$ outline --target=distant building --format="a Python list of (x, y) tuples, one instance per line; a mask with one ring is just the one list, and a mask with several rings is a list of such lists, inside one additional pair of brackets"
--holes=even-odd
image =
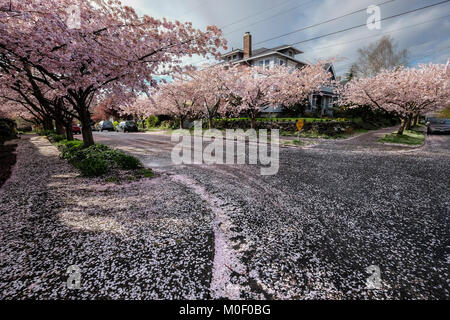
[[(252, 44), (252, 36), (248, 31), (243, 38), (243, 50), (239, 49), (233, 50), (220, 56), (224, 63), (248, 65), (251, 66), (258, 66), (267, 68), (271, 68), (278, 65), (293, 68), (302, 68), (308, 64), (297, 59), (295, 57), (303, 52), (292, 46), (288, 45), (284, 45), (273, 48), (259, 48), (253, 51)], [(308, 111), (312, 112), (318, 109), (322, 110), (322, 114), (332, 115), (333, 102), (336, 96), (333, 92), (333, 88), (327, 87), (322, 87), (319, 93), (311, 95), (309, 99), (309, 107)], [(281, 107), (268, 107), (261, 111), (265, 113), (279, 113), (283, 111)], [(335, 72), (332, 64), (326, 64), (325, 69), (332, 74), (332, 80), (336, 80)]]

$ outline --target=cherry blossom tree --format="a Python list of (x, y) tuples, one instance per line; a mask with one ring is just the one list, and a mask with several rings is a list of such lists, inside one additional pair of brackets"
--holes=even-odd
[[(54, 89), (42, 87), (38, 85), (36, 78), (28, 68), (22, 78), (12, 83), (4, 82), (0, 83), (0, 98), (11, 103), (21, 106), (34, 116), (35, 119), (42, 125), (45, 130), (53, 130), (53, 120), (55, 121), (56, 131), (59, 134), (66, 134), (68, 140), (73, 140), (72, 128), (72, 124), (74, 116), (70, 111), (67, 105), (62, 97), (58, 96)], [(7, 66), (0, 57), (0, 67)]]
[(324, 63), (319, 63), (306, 66), (301, 69), (293, 69), (283, 66), (278, 66), (273, 68), (267, 69), (260, 67), (244, 67), (232, 68), (228, 70), (229, 74), (228, 78), (229, 82), (227, 87), (231, 90), (231, 97), (228, 101), (228, 106), (237, 115), (244, 113), (250, 118), (252, 129), (256, 124), (256, 118), (263, 110), (269, 106), (276, 106), (281, 105), (288, 107), (297, 103), (305, 99), (311, 94), (320, 90), (321, 86), (330, 83), (331, 74), (328, 73), (324, 67)]
[(324, 86), (335, 86), (335, 83), (331, 79), (331, 73), (327, 71), (326, 65), (330, 62), (324, 61), (320, 61), (316, 63), (308, 65), (298, 69), (290, 70), (286, 67), (277, 67), (271, 70), (269, 76), (274, 86), (271, 91), (271, 103), (275, 105), (280, 104), (287, 108), (300, 102), (308, 98), (311, 94), (320, 92), (320, 89)]
[(96, 95), (113, 94), (121, 100), (128, 98), (131, 92), (137, 95), (147, 92), (156, 85), (155, 75), (180, 70), (181, 58), (187, 55), (217, 55), (219, 46), (225, 46), (225, 42), (221, 37), (221, 31), (213, 26), (208, 26), (204, 32), (193, 28), (191, 23), (170, 22), (164, 19), (159, 20), (148, 16), (139, 17), (132, 8), (124, 6), (117, 0), (77, 1), (80, 24), (75, 26), (68, 23), (72, 13), (67, 10), (75, 3), (71, 0), (46, 0), (20, 1), (0, 0), (0, 29), (0, 55), (2, 59), (2, 81), (11, 85), (23, 81), (29, 81), (27, 74), (31, 74), (37, 85), (47, 87), (58, 92), (57, 96), (63, 97), (65, 102), (83, 125), (83, 139), (86, 146), (94, 143), (90, 129), (91, 103), (96, 100)]
[(99, 121), (111, 118), (118, 119), (120, 118), (120, 113), (121, 109), (116, 104), (114, 99), (110, 97), (108, 97), (98, 102), (93, 109), (92, 117), (91, 118), (95, 121)]
[(200, 110), (202, 110), (202, 114), (208, 121), (209, 128), (213, 128), (213, 120), (219, 116), (225, 114), (229, 105), (229, 101), (231, 92), (229, 85), (234, 81), (230, 78), (234, 73), (220, 65), (216, 66), (205, 66), (203, 69), (187, 73), (187, 75), (192, 81), (194, 89), (191, 99), (198, 98), (196, 103), (200, 105)]
[(450, 76), (445, 71), (445, 66), (437, 64), (430, 64), (428, 65), (420, 65), (416, 68), (402, 68), (392, 71), (384, 71), (372, 78), (354, 79), (345, 86), (341, 99), (344, 104), (364, 105), (396, 114), (403, 121), (397, 133), (401, 136), (415, 115), (441, 110), (450, 102), (450, 93), (449, 86)]
[(184, 121), (189, 118), (193, 118), (199, 115), (203, 114), (204, 109), (202, 107), (200, 101), (204, 102), (204, 98), (200, 95), (204, 93), (200, 90), (196, 90), (196, 86), (197, 82), (180, 79), (161, 86), (155, 97), (155, 105), (159, 113), (172, 116), (179, 119), (180, 123), (180, 129), (182, 129)]
[[(272, 75), (277, 72), (273, 70), (268, 70), (261, 67), (238, 67), (227, 70), (233, 75), (227, 79), (230, 79), (229, 86), (231, 93), (228, 103), (229, 110), (233, 112), (237, 116), (244, 113), (251, 119), (251, 128), (255, 128), (256, 122), (256, 117), (260, 114), (264, 107), (267, 107), (270, 103), (274, 101), (272, 94), (274, 86)], [(288, 69), (286, 68), (277, 68), (277, 71), (281, 73)]]
[(144, 120), (150, 116), (159, 114), (152, 96), (146, 97), (148, 96), (140, 96), (130, 103), (126, 103), (119, 106), (119, 113), (123, 116), (130, 116), (137, 122), (144, 123)]
[(30, 112), (20, 104), (15, 102), (9, 101), (2, 101), (2, 99), (0, 99), (0, 118), (8, 118), (13, 119), (20, 118), (29, 122), (32, 122), (36, 124), (40, 124), (42, 123), (41, 119), (37, 116)]

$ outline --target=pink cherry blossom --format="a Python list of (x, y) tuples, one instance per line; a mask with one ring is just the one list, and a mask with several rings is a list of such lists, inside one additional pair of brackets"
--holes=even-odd
[(372, 78), (354, 79), (345, 86), (341, 99), (342, 103), (355, 106), (366, 105), (372, 108), (394, 113), (403, 120), (398, 134), (402, 134), (407, 120), (416, 115), (437, 111), (445, 107), (450, 101), (450, 94), (449, 85), (450, 77), (445, 71), (445, 66), (437, 64), (430, 64), (428, 65), (421, 65), (416, 68), (401, 68), (391, 71), (386, 70)]
[[(93, 143), (92, 134), (89, 129), (92, 102), (97, 100), (98, 96), (114, 95), (120, 104), (132, 94), (147, 93), (158, 84), (154, 76), (181, 70), (181, 58), (187, 55), (219, 55), (218, 47), (225, 47), (226, 42), (221, 37), (221, 32), (216, 26), (209, 26), (203, 31), (193, 28), (191, 23), (170, 22), (165, 19), (160, 20), (147, 16), (139, 17), (132, 8), (124, 6), (117, 0), (78, 1), (66, 0), (50, 0), (20, 1), (0, 0), (0, 8), (11, 8), (0, 11), (0, 46), (2, 78), (3, 87), (9, 88), (20, 81), (30, 82), (30, 73), (42, 92), (52, 91), (52, 96), (63, 98), (65, 103), (83, 124), (83, 140), (87, 146)], [(80, 28), (75, 29), (65, 22), (72, 16), (66, 9), (76, 4), (80, 10)]]

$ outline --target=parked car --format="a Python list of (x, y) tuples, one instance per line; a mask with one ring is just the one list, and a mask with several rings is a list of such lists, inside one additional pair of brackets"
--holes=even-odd
[(101, 132), (105, 130), (110, 131), (114, 131), (114, 126), (112, 122), (110, 121), (100, 121), (97, 126), (98, 130)]
[(96, 122), (94, 121), (92, 121), (91, 124), (91, 131), (98, 131)]
[(123, 132), (138, 132), (138, 128), (135, 122), (133, 121), (123, 121), (119, 123), (120, 124), (116, 127), (116, 131), (118, 132), (122, 131)]
[(75, 134), (81, 134), (81, 127), (77, 125), (73, 125), (72, 128), (72, 133)]
[(426, 119), (427, 132), (428, 134), (439, 133), (450, 133), (450, 119), (440, 118), (435, 117), (431, 117)]

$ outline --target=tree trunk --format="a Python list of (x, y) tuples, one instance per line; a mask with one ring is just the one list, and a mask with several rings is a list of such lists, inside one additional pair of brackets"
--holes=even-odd
[(183, 124), (184, 120), (183, 117), (180, 117), (180, 128), (178, 129), (183, 129)]
[(60, 119), (55, 119), (56, 134), (61, 135), (65, 134), (65, 129), (63, 123)]
[(397, 132), (398, 135), (403, 135), (407, 121), (406, 119), (402, 119), (401, 122), (401, 124), (399, 130)]
[(49, 130), (53, 131), (54, 130), (53, 123), (52, 119), (49, 117), (44, 117), (42, 124), (44, 130)]
[(67, 124), (65, 127), (66, 139), (70, 141), (75, 139), (74, 138), (73, 133), (72, 126), (71, 124)]
[(416, 114), (414, 118), (413, 125), (413, 126), (417, 126), (419, 123), (419, 116), (421, 115), (417, 114)]
[(412, 115), (409, 115), (406, 121), (405, 130), (410, 130), (412, 125), (412, 117), (413, 119)]
[(256, 121), (255, 117), (250, 117), (251, 127), (251, 129), (255, 129), (256, 127)]
[(82, 131), (83, 143), (85, 147), (88, 147), (94, 145), (94, 141), (92, 132), (91, 127), (91, 120), (89, 112), (88, 111), (81, 114), (80, 115), (80, 120), (82, 127)]
[(209, 120), (208, 121), (209, 129), (212, 129), (213, 127), (213, 118), (211, 117), (207, 119)]

